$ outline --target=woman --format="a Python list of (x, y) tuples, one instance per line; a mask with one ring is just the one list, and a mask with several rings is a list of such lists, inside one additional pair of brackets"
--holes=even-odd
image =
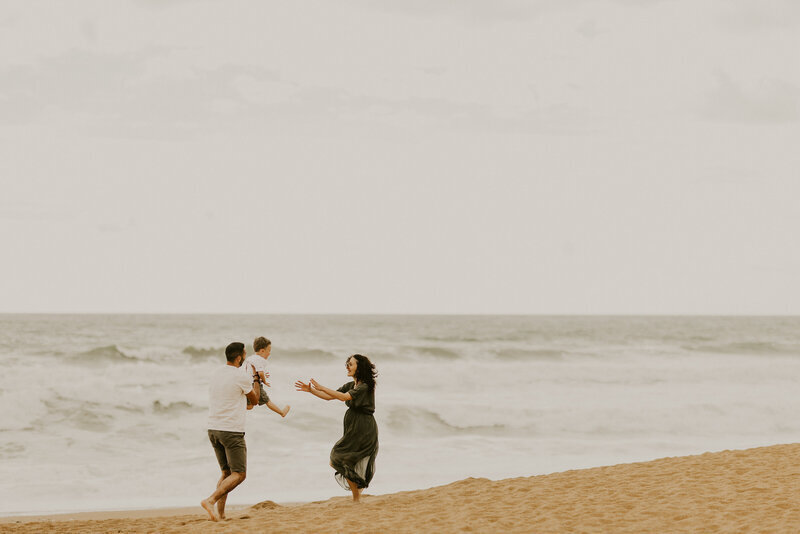
[(366, 356), (355, 354), (346, 360), (347, 376), (354, 379), (336, 390), (322, 386), (312, 378), (308, 384), (298, 380), (295, 384), (297, 390), (311, 393), (324, 400), (337, 400), (344, 401), (348, 407), (343, 423), (343, 436), (333, 447), (330, 457), (330, 464), (335, 470), (336, 479), (342, 487), (352, 492), (353, 501), (358, 502), (362, 490), (368, 486), (374, 474), (375, 459), (378, 451), (378, 435), (377, 426), (373, 415), (375, 408), (374, 394), (377, 374), (375, 367)]

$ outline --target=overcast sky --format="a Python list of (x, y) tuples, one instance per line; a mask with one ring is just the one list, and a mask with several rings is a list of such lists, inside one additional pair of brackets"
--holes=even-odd
[(793, 0), (524, 0), (60, 1), (4, 0), (0, 8), (0, 312), (257, 312), (272, 313), (799, 314), (800, 306), (800, 3)]

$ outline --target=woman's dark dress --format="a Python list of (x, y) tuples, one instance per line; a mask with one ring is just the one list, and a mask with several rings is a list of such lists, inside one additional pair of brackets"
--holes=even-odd
[(359, 488), (367, 488), (374, 474), (375, 460), (378, 450), (378, 431), (376, 422), (373, 415), (375, 409), (374, 396), (374, 391), (370, 391), (367, 383), (361, 383), (356, 387), (354, 382), (348, 382), (336, 391), (344, 393), (350, 393), (352, 399), (345, 402), (348, 407), (343, 419), (343, 436), (334, 446), (330, 455), (331, 464), (336, 471), (335, 475), (336, 479), (343, 488), (350, 490), (347, 480), (355, 482)]

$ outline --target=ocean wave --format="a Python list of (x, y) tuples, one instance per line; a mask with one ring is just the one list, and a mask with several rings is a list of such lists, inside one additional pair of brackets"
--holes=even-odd
[(682, 348), (688, 351), (721, 354), (763, 355), (800, 355), (800, 346), (794, 345), (785, 345), (769, 342), (734, 342), (725, 344), (697, 345), (684, 345)]
[(289, 360), (307, 363), (314, 363), (318, 362), (325, 363), (340, 358), (343, 362), (348, 355), (338, 355), (331, 352), (319, 349), (303, 348), (297, 349), (281, 349), (275, 351), (275, 356), (281, 358), (285, 358)]
[(166, 414), (171, 415), (194, 411), (201, 411), (205, 408), (195, 406), (187, 401), (165, 402), (163, 403), (159, 400), (155, 400), (152, 405), (153, 407), (153, 412), (157, 414)]
[(200, 348), (192, 346), (186, 346), (182, 351), (182, 353), (188, 355), (193, 359), (202, 360), (210, 358), (216, 356), (221, 356), (225, 354), (225, 348)]
[(8, 459), (19, 458), (23, 457), (25, 454), (26, 448), (24, 444), (16, 442), (3, 443), (5, 444), (0, 445), (0, 458)]
[(461, 355), (452, 350), (441, 347), (433, 346), (418, 346), (414, 347), (407, 347), (422, 356), (451, 360), (459, 359)]
[(78, 403), (57, 395), (56, 400), (47, 400), (43, 403), (48, 409), (48, 414), (43, 418), (33, 423), (35, 427), (49, 428), (53, 423), (64, 424), (82, 430), (104, 433), (110, 430), (113, 419), (110, 415), (100, 412), (101, 407), (100, 403), (88, 402)]
[(80, 363), (115, 362), (130, 362), (139, 361), (138, 358), (129, 355), (120, 350), (116, 345), (110, 345), (99, 347), (83, 352), (76, 354), (71, 359)]
[(497, 341), (502, 341), (507, 339), (505, 338), (499, 339), (494, 337), (482, 338), (471, 336), (450, 335), (452, 336), (420, 336), (419, 339), (427, 342), (442, 343), (475, 343)]
[(567, 352), (553, 349), (503, 349), (494, 351), (498, 359), (502, 360), (517, 361), (534, 361), (538, 360), (557, 361), (563, 360)]
[(382, 362), (389, 361), (402, 361), (408, 358), (404, 355), (393, 352), (385, 351), (371, 351), (368, 353), (362, 353), (370, 359), (373, 363), (377, 365)]
[(389, 410), (387, 421), (390, 428), (395, 431), (401, 432), (405, 435), (427, 435), (478, 434), (489, 434), (496, 435), (508, 429), (505, 425), (500, 424), (488, 425), (476, 425), (462, 426), (449, 423), (438, 413), (422, 408), (394, 408)]

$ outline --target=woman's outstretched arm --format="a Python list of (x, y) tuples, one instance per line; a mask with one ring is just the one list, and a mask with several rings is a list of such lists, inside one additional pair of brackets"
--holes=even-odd
[[(298, 380), (295, 383), (296, 390), (299, 391), (308, 392), (324, 400), (333, 400), (334, 397), (316, 388), (312, 388), (310, 383), (304, 383)], [(312, 382), (314, 382), (312, 378)]]
[(309, 384), (312, 393), (315, 391), (326, 395), (330, 397), (330, 399), (334, 399), (342, 401), (347, 401), (352, 399), (350, 393), (344, 393), (325, 387), (318, 383), (313, 379), (311, 379)]

